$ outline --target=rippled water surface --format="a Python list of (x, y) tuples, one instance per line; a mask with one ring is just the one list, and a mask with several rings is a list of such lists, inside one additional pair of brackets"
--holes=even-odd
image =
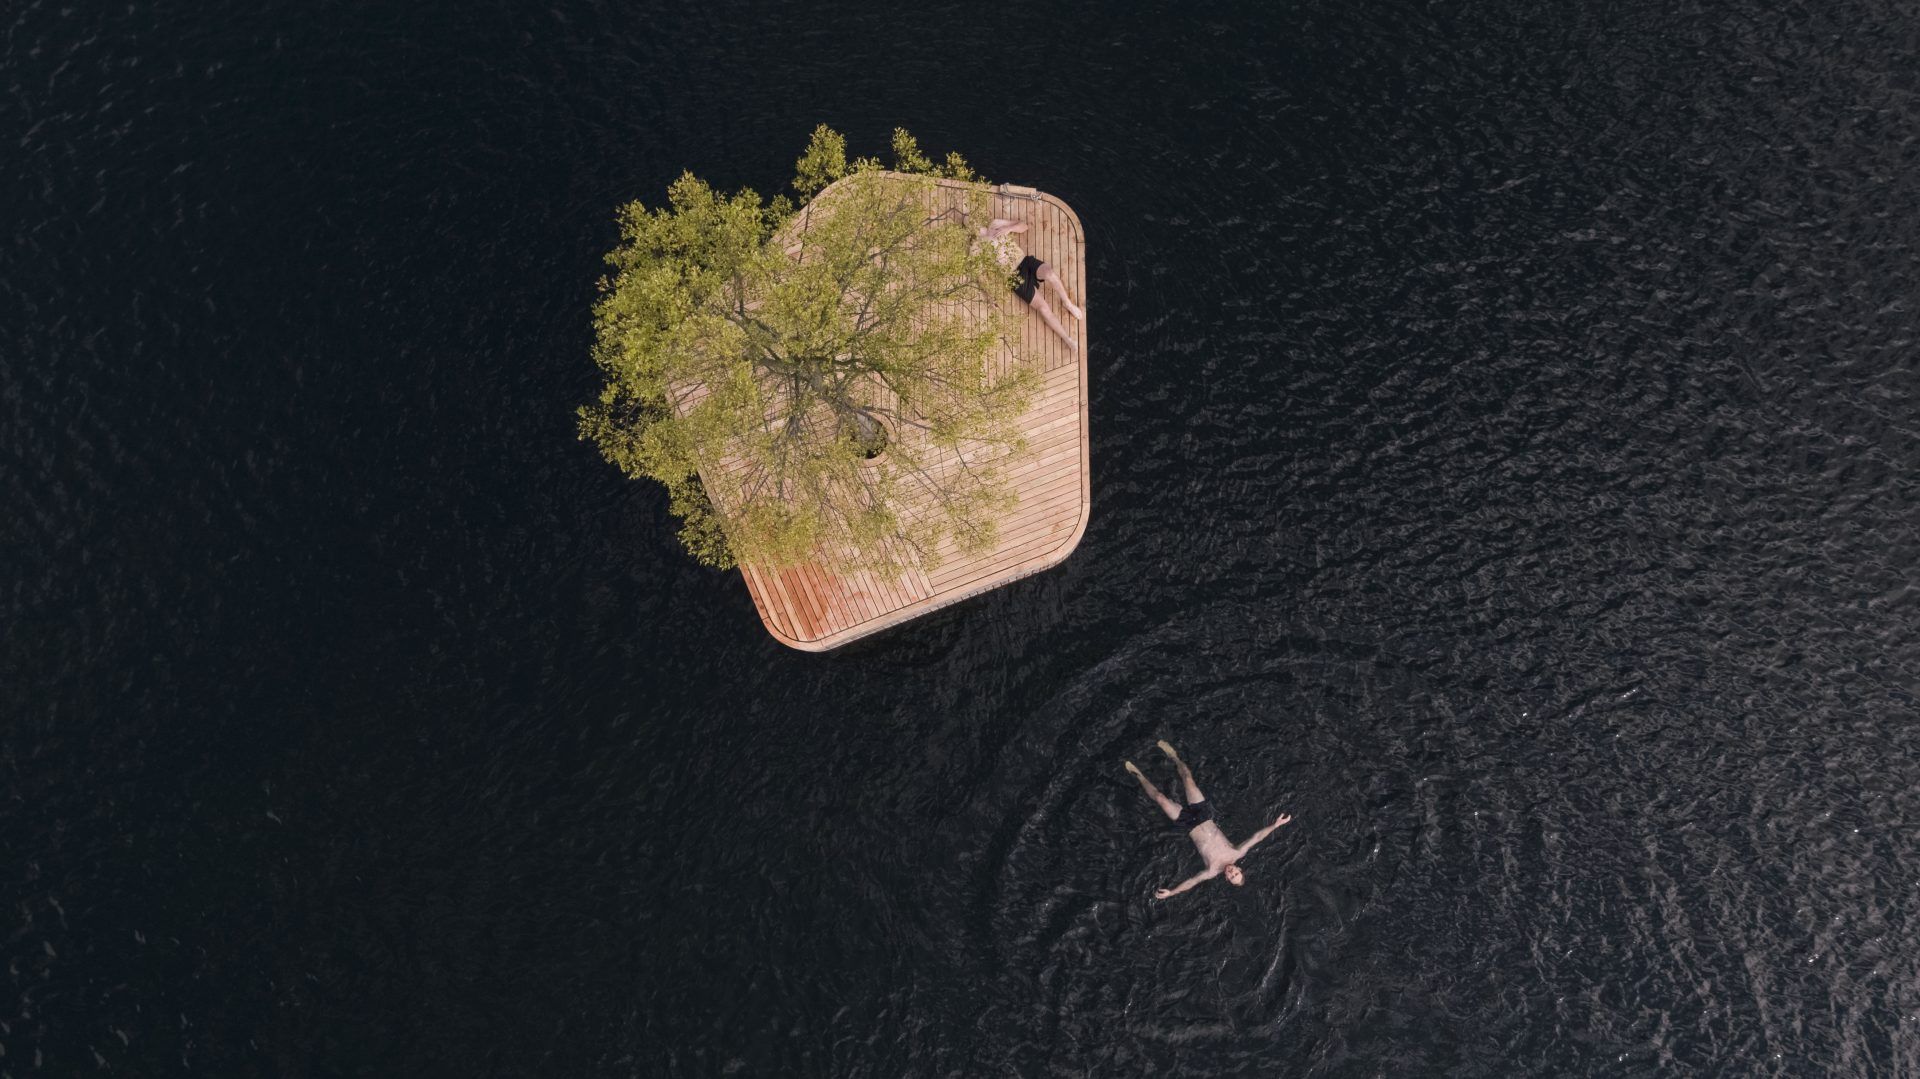
[[(0, 617), (0, 809), (7, 926), (0, 1074), (852, 1076), (1919, 1074), (1920, 693), (1920, 401), (1920, 16), (1910, 4), (1301, 4), (1068, 6), (315, 4), (67, 5), (0, 6)], [(785, 651), (761, 629), (738, 577), (700, 570), (677, 552), (660, 491), (623, 481), (573, 436), (571, 408), (595, 391), (586, 310), (619, 201), (657, 197), (679, 170), (771, 190), (818, 121), (877, 151), (893, 125), (1071, 202), (1088, 226), (1094, 517), (1063, 567), (825, 657)], [(1121, 771), (1166, 736), (1183, 748), (1236, 839), (1282, 809), (1299, 819), (1248, 860), (1249, 884), (1150, 901), (1198, 865)]]

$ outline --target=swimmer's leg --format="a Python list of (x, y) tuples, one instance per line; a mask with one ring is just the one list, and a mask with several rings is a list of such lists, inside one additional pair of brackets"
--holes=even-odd
[(1195, 804), (1204, 801), (1204, 796), (1187, 765), (1179, 757), (1172, 746), (1163, 739), (1157, 743), (1164, 753), (1175, 762), (1184, 786), (1188, 804)]
[(1177, 820), (1180, 814), (1180, 807), (1159, 791), (1134, 763), (1129, 760), (1125, 764), (1126, 769), (1136, 777), (1145, 791), (1156, 803), (1170, 819)]

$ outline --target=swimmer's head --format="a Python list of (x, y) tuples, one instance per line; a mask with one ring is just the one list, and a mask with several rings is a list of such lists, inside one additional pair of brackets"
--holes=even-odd
[(1245, 881), (1243, 872), (1236, 864), (1230, 864), (1223, 869), (1223, 877), (1230, 883), (1236, 886), (1243, 886)]

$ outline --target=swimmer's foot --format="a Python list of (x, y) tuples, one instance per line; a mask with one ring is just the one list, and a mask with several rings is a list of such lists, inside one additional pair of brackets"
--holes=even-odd
[(1171, 759), (1178, 761), (1179, 759), (1175, 750), (1166, 740), (1159, 740), (1157, 743), (1158, 747)]
[(1070, 315), (1076, 320), (1085, 321), (1085, 316), (1084, 309), (1068, 301), (1063, 301)]
[(1131, 761), (1127, 760), (1125, 763), (1126, 770), (1139, 778), (1145, 779), (1140, 769)]

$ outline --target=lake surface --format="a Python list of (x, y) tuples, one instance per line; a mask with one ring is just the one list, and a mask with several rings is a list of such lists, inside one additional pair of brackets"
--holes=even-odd
[[(701, 1076), (1904, 1075), (1920, 1074), (1920, 419), (1920, 15), (1911, 4), (1365, 4), (907, 5), (58, 4), (23, 0), (0, 11), (0, 499), (0, 830), (7, 924), (0, 1074), (31, 1075)], [(1094, 516), (1065, 566), (824, 657), (786, 651), (760, 627), (742, 583), (679, 554), (660, 490), (624, 481), (574, 436), (572, 408), (597, 390), (586, 311), (621, 201), (659, 198), (679, 171), (772, 191), (819, 121), (878, 154), (892, 126), (1071, 203), (1087, 224)], [(1298, 819), (1247, 860), (1248, 884), (1150, 900), (1198, 866), (1121, 769), (1130, 757), (1170, 784), (1157, 737), (1181, 746), (1236, 839), (1284, 809)]]

